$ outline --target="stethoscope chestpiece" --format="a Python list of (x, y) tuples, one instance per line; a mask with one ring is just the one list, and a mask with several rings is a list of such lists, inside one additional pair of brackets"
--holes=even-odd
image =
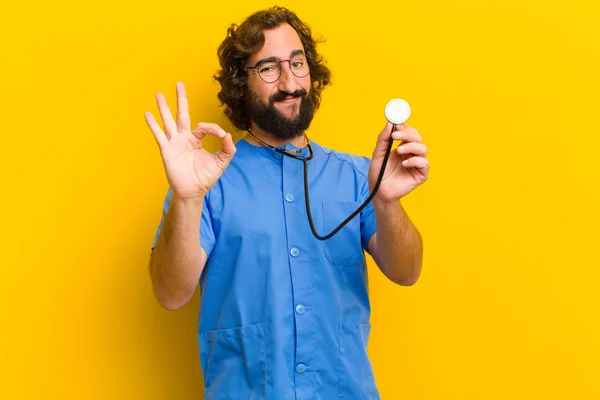
[(399, 99), (394, 99), (389, 101), (385, 107), (384, 112), (385, 117), (391, 124), (398, 125), (404, 123), (409, 118), (411, 111), (409, 104), (405, 100)]

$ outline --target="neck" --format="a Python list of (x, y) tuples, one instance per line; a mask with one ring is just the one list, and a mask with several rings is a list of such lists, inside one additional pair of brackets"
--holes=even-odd
[[(299, 148), (307, 146), (307, 140), (304, 134), (298, 136), (291, 139), (285, 139), (272, 135), (272, 134), (261, 129), (252, 121), (250, 130), (253, 135), (264, 142), (272, 146), (276, 147), (280, 146), (284, 146), (289, 143)], [(254, 139), (251, 135), (247, 135), (244, 139), (251, 144), (258, 146), (262, 146), (262, 144)]]

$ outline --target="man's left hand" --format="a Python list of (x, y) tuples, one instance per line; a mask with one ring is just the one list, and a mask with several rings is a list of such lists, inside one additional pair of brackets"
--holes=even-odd
[(371, 192), (378, 178), (388, 145), (390, 140), (402, 140), (401, 144), (391, 151), (383, 178), (375, 198), (384, 203), (396, 202), (427, 180), (429, 171), (429, 162), (427, 158), (427, 148), (422, 142), (422, 138), (416, 129), (405, 124), (397, 125), (396, 130), (390, 137), (392, 124), (388, 122), (380, 134), (374, 151), (369, 170), (369, 185)]

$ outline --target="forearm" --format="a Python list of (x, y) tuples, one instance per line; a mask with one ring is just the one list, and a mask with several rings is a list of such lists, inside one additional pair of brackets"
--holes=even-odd
[(162, 306), (170, 310), (178, 309), (187, 303), (193, 295), (206, 260), (206, 255), (200, 245), (200, 228), (203, 202), (203, 198), (195, 200), (182, 200), (173, 195), (170, 205), (150, 261), (150, 272), (155, 295)]
[(374, 258), (382, 271), (389, 279), (398, 284), (407, 286), (415, 283), (418, 279), (421, 271), (423, 247), (421, 235), (410, 219), (399, 201), (391, 203), (381, 203), (374, 199), (373, 204), (377, 223), (376, 246)]

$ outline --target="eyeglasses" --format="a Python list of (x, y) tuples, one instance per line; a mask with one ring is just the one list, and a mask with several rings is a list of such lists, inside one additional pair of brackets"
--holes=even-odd
[(256, 69), (260, 78), (267, 83), (274, 83), (280, 78), (282, 71), (282, 62), (288, 62), (290, 70), (296, 77), (301, 78), (306, 77), (310, 71), (307, 58), (303, 56), (299, 56), (288, 60), (260, 61), (254, 66), (244, 68), (247, 70), (252, 69)]

